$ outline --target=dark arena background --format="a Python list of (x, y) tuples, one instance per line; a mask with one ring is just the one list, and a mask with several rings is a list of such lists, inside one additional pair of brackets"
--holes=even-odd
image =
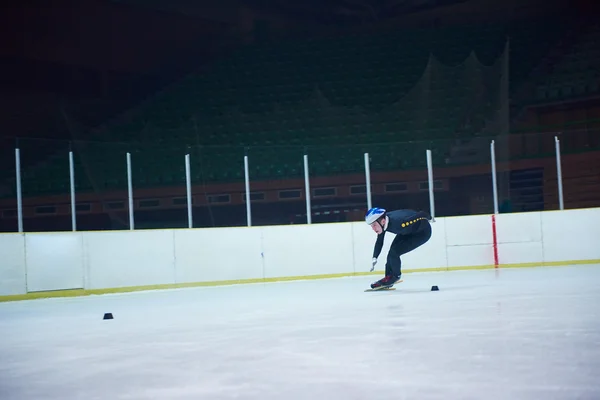
[[(132, 204), (136, 229), (188, 227), (186, 160), (188, 160), (194, 227), (243, 226), (247, 224), (246, 183), (250, 192), (252, 225), (301, 224), (308, 222), (304, 163), (308, 166), (312, 223), (362, 220), (370, 194), (376, 207), (428, 209), (429, 201), (427, 150), (431, 151), (436, 217), (493, 213), (491, 144), (494, 148), (499, 213), (559, 209), (559, 182), (566, 209), (600, 207), (600, 25), (593, 1), (479, 0), (224, 0), (216, 1), (162, 0), (14, 0), (2, 6), (0, 138), (0, 232), (17, 232), (21, 211), (23, 232), (73, 230), (71, 200), (74, 193), (77, 230), (130, 230), (129, 209)], [(560, 146), (561, 172), (557, 173), (557, 142)], [(128, 164), (131, 172), (131, 193), (128, 184)]]

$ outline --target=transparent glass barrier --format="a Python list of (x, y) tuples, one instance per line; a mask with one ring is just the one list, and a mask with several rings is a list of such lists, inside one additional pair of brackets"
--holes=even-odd
[[(193, 198), (194, 227), (210, 227), (247, 226), (247, 219), (245, 205), (242, 196), (245, 190), (244, 179), (244, 147), (223, 145), (223, 146), (192, 147), (190, 155), (192, 192)], [(177, 201), (181, 203), (185, 195), (183, 190), (182, 194)], [(184, 157), (179, 165), (184, 169)], [(180, 188), (185, 189), (185, 184)]]
[[(306, 207), (304, 172), (304, 155), (303, 148), (299, 146), (280, 144), (275, 144), (271, 146), (254, 146), (247, 148), (250, 192), (251, 217), (253, 226), (268, 225), (284, 225), (298, 222), (296, 216), (305, 213)], [(246, 204), (245, 187), (240, 195), (244, 205)]]
[(15, 184), (15, 150), (16, 142), (14, 138), (0, 138), (0, 232), (14, 232), (18, 230), (16, 189)]
[[(0, 229), (5, 232), (17, 231), (17, 197), (15, 171), (15, 145), (20, 150), (24, 231), (68, 231), (72, 229), (70, 170), (69, 153), (73, 154), (76, 230), (130, 229), (127, 169), (128, 153), (131, 163), (134, 221), (135, 229), (188, 228), (188, 214), (185, 156), (189, 156), (193, 227), (253, 226), (335, 222), (361, 221), (371, 199), (371, 205), (391, 209), (407, 208), (430, 211), (427, 152), (431, 151), (435, 215), (439, 217), (493, 213), (495, 208), (492, 169), (492, 142), (495, 158), (498, 210), (502, 213), (560, 209), (560, 187), (564, 209), (600, 207), (600, 157), (600, 126), (579, 127), (560, 131), (505, 134), (437, 140), (395, 141), (394, 135), (365, 135), (357, 134), (345, 141), (331, 137), (327, 143), (283, 137), (279, 142), (241, 145), (188, 145), (184, 140), (119, 143), (25, 139), (2, 139), (2, 178), (0, 186)], [(250, 214), (246, 202), (245, 157), (247, 155)], [(558, 173), (556, 156), (557, 144), (560, 151), (561, 181)], [(308, 169), (309, 205), (306, 198), (305, 162)], [(366, 154), (368, 159), (370, 186), (367, 191)]]
[[(23, 223), (23, 231), (66, 231), (71, 230), (70, 218), (61, 218), (61, 214), (67, 213), (69, 209), (69, 162), (68, 155), (70, 143), (66, 141), (47, 139), (29, 139), (19, 138), (13, 146), (12, 164), (15, 160), (14, 145), (19, 149)], [(15, 171), (14, 163), (11, 169), (10, 187), (15, 200), (15, 209), (17, 196)]]

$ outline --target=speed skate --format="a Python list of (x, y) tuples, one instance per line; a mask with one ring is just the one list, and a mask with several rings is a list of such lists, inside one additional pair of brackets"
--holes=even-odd
[[(382, 287), (374, 288), (370, 288), (365, 290), (365, 292), (383, 291), (396, 290), (396, 288), (392, 286), (387, 287), (385, 286), (380, 286)], [(398, 281), (394, 283), (394, 285), (400, 283), (404, 281), (402, 280), (398, 280)]]

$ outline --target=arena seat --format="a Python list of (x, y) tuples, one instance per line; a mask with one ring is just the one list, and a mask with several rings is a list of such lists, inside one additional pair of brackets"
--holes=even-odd
[[(249, 150), (252, 180), (297, 177), (303, 174), (301, 156), (306, 148), (311, 160), (311, 173), (317, 175), (362, 172), (364, 151), (382, 152), (391, 156), (374, 159), (373, 170), (406, 169), (424, 166), (423, 156), (414, 157), (427, 149), (427, 142), (459, 135), (473, 136), (479, 134), (477, 127), (459, 129), (467, 117), (482, 121), (492, 113), (497, 105), (473, 100), (482, 82), (475, 78), (497, 62), (509, 37), (510, 90), (519, 85), (565, 31), (567, 25), (556, 19), (522, 19), (517, 22), (441, 28), (437, 30), (416, 29), (315, 40), (292, 40), (260, 44), (244, 47), (228, 58), (217, 62), (205, 74), (192, 74), (91, 133), (99, 140), (129, 143), (125, 144), (92, 144), (76, 149), (78, 161), (77, 191), (126, 188), (125, 152), (131, 152), (134, 163), (134, 187), (145, 187), (184, 183), (183, 156), (191, 152), (193, 183), (243, 181), (243, 155)], [(64, 152), (34, 167), (25, 168), (26, 195), (68, 193), (68, 160)], [(560, 69), (562, 78), (559, 84), (545, 83), (538, 89), (546, 94), (567, 86), (572, 93), (594, 90), (578, 57), (588, 44), (578, 46)], [(488, 100), (498, 97), (498, 88), (491, 88), (486, 95)], [(444, 149), (434, 145), (436, 159), (442, 160)], [(472, 51), (478, 59), (464, 67)]]
[(578, 42), (574, 44), (553, 67), (552, 73), (539, 79), (536, 88), (536, 96), (533, 102), (560, 101), (581, 97), (600, 94), (599, 88), (600, 84), (600, 23), (593, 23)]

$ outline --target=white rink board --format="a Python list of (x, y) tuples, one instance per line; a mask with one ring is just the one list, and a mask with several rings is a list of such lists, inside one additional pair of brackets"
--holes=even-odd
[(542, 232), (541, 225), (541, 212), (526, 212), (528, 213), (504, 214), (500, 214), (496, 216), (496, 226), (498, 247), (499, 265), (506, 264), (533, 263), (540, 262), (543, 258)]
[(8, 295), (25, 294), (27, 290), (26, 287), (25, 247), (25, 236), (22, 234), (0, 234), (0, 295)]
[(212, 228), (201, 230), (176, 230), (174, 234), (176, 283), (213, 281), (262, 278), (263, 268), (261, 253), (261, 228)]
[(79, 289), (84, 287), (83, 255), (82, 234), (70, 232), (60, 233), (39, 233), (27, 234), (25, 239), (27, 278), (27, 288), (28, 292), (72, 289)]
[[(0, 295), (23, 294), (27, 292), (81, 288), (94, 289), (214, 281), (361, 273), (369, 271), (376, 235), (364, 222), (347, 223), (194, 229), (0, 234)], [(505, 214), (496, 215), (499, 265), (592, 261), (600, 259), (600, 209), (574, 210)], [(481, 266), (494, 265), (491, 215), (437, 218), (432, 225), (433, 234), (429, 242), (412, 252), (402, 256), (403, 270)], [(389, 247), (396, 235), (387, 233), (375, 273), (383, 273)]]
[(446, 250), (448, 267), (477, 266), (494, 265), (492, 220), (490, 215), (478, 215), (476, 216), (455, 217), (445, 218), (446, 245), (447, 244)]
[(487, 215), (479, 215), (475, 216), (453, 217), (445, 218), (446, 240), (447, 246), (481, 245), (484, 244), (493, 244), (493, 236), (491, 226), (491, 216)]
[(351, 224), (347, 223), (323, 224), (284, 226), (271, 226), (262, 228), (264, 264), (264, 278), (292, 276), (302, 276), (354, 272), (352, 231)]
[(543, 213), (542, 218), (544, 257), (543, 261), (547, 262), (551, 262), (571, 260), (595, 260), (600, 259), (600, 209), (584, 209), (580, 210), (551, 211)]
[(506, 214), (500, 214), (496, 216), (496, 221), (497, 241), (499, 244), (506, 243), (513, 243), (536, 242), (541, 244), (542, 240), (541, 217), (541, 212), (527, 212), (529, 213)]
[(173, 230), (141, 230), (139, 231), (97, 232), (85, 233), (86, 269), (88, 277), (87, 284), (89, 289), (112, 287), (138, 286), (175, 283)]
[(474, 266), (489, 266), (494, 265), (493, 249), (493, 245), (489, 244), (482, 245), (448, 246), (447, 248), (448, 267), (461, 267), (465, 266), (469, 267)]
[(526, 242), (522, 243), (502, 243), (498, 244), (499, 264), (509, 264), (532, 263), (539, 263), (543, 256), (543, 247), (541, 242)]

